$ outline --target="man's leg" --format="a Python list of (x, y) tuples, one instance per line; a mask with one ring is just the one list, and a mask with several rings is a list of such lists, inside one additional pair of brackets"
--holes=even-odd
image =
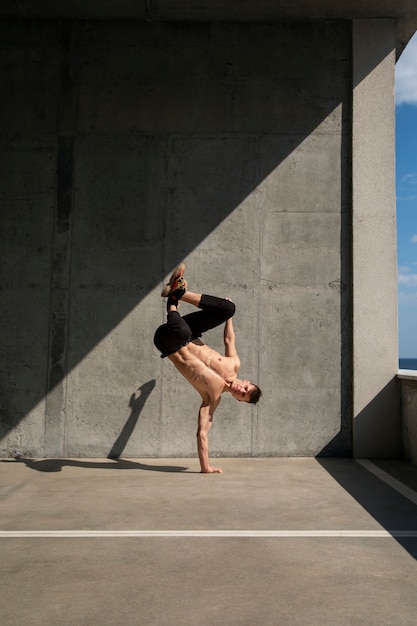
[(167, 356), (175, 352), (191, 340), (191, 330), (186, 321), (180, 315), (177, 310), (179, 300), (185, 294), (185, 289), (181, 288), (171, 293), (168, 299), (167, 306), (167, 323), (160, 326), (156, 331), (154, 337), (154, 344), (161, 352), (163, 357)]
[(222, 324), (234, 315), (235, 311), (235, 304), (229, 300), (205, 294), (198, 294), (190, 291), (186, 291), (181, 300), (197, 307), (202, 310), (186, 315), (182, 318), (187, 324), (191, 331), (191, 339), (195, 339), (201, 336), (205, 332)]
[(203, 332), (216, 327), (224, 323), (235, 314), (235, 305), (229, 300), (205, 294), (199, 294), (187, 290), (188, 286), (184, 278), (185, 265), (182, 263), (175, 268), (171, 276), (170, 281), (162, 291), (161, 296), (168, 298), (167, 307), (167, 311), (176, 311), (180, 299), (201, 309), (200, 311), (186, 315), (182, 318), (188, 325), (191, 330), (191, 340), (196, 339), (201, 336)]

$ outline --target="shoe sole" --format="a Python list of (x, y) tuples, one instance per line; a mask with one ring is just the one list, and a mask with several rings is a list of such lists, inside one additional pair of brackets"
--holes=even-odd
[(161, 293), (161, 297), (168, 297), (169, 294), (179, 288), (184, 288), (186, 289), (188, 285), (183, 276), (185, 269), (185, 264), (181, 263), (174, 270), (170, 278), (169, 282), (163, 289)]

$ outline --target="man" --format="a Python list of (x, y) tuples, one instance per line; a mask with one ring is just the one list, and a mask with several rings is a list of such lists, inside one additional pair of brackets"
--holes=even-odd
[[(163, 290), (161, 296), (167, 298), (167, 322), (157, 329), (154, 338), (155, 345), (161, 352), (161, 358), (167, 357), (179, 371), (200, 394), (202, 399), (198, 419), (197, 445), (202, 473), (222, 473), (222, 469), (211, 466), (209, 459), (208, 436), (213, 420), (213, 415), (219, 404), (222, 393), (229, 393), (239, 401), (256, 403), (261, 395), (260, 388), (246, 380), (237, 379), (240, 362), (235, 345), (235, 334), (231, 317), (235, 314), (235, 304), (229, 300), (208, 295), (190, 292), (184, 276), (185, 264), (180, 264), (174, 271), (169, 282)], [(204, 332), (225, 323), (224, 334), (225, 356), (205, 345), (200, 338)], [(197, 307), (201, 310), (181, 317), (178, 310), (180, 299)]]

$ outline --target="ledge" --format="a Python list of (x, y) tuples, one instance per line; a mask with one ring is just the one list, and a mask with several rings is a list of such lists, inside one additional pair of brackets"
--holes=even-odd
[(417, 28), (417, 5), (415, 0), (339, 0), (297, 0), (297, 2), (286, 2), (274, 0), (260, 0), (253, 2), (246, 0), (224, 0), (218, 3), (211, 0), (134, 0), (83, 0), (23, 0), (0, 0), (0, 19), (36, 19), (113, 20), (178, 21), (219, 21), (246, 22), (319, 21), (327, 19), (394, 19), (396, 24), (396, 45), (398, 57)]
[(262, 21), (344, 19), (365, 19), (402, 18), (407, 20), (417, 15), (417, 8), (415, 0), (340, 0), (297, 0), (297, 2), (286, 2), (274, 0), (258, 0), (254, 2), (246, 0), (224, 0), (218, 3), (211, 0), (134, 0), (83, 0), (53, 0), (2, 0), (0, 10), (1, 17), (26, 18), (91, 17), (105, 19), (142, 19), (179, 20)]
[(416, 380), (417, 382), (417, 370), (410, 370), (400, 369), (397, 374), (397, 378), (399, 379), (408, 380)]

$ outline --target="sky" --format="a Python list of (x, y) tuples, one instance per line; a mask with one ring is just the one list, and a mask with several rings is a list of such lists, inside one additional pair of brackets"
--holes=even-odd
[(397, 62), (396, 68), (396, 179), (397, 231), (398, 271), (398, 320), (399, 342), (399, 358), (417, 358), (417, 32), (412, 38)]

